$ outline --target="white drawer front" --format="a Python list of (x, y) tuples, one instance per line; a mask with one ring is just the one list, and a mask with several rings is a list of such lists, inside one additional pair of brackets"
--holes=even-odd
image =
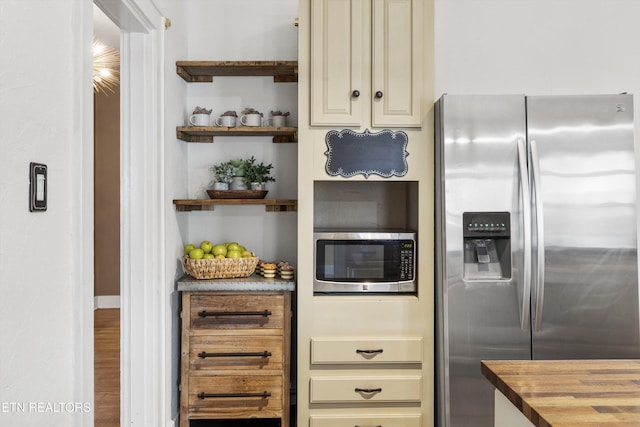
[(310, 386), (310, 403), (367, 402), (421, 402), (422, 376), (394, 376), (390, 377), (376, 376), (363, 376), (361, 377), (312, 377)]
[(311, 364), (364, 364), (387, 363), (422, 363), (422, 337), (406, 337), (404, 338), (358, 339), (312, 338), (311, 343)]
[(418, 414), (414, 415), (387, 415), (365, 416), (310, 416), (310, 427), (421, 427), (421, 415)]

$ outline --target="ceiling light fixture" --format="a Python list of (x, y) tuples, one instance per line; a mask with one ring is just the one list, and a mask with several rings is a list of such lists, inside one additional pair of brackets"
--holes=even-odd
[(104, 92), (107, 90), (114, 93), (114, 88), (118, 86), (119, 82), (119, 52), (112, 48), (104, 45), (96, 39), (93, 43), (93, 81), (94, 93)]

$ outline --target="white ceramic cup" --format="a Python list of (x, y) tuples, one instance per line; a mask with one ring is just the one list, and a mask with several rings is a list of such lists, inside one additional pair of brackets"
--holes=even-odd
[(267, 122), (267, 126), (278, 127), (285, 127), (286, 125), (286, 116), (282, 115), (278, 115), (280, 116), (271, 116), (269, 120)]
[(208, 114), (192, 114), (189, 119), (189, 123), (194, 126), (209, 126), (210, 122), (210, 115)]
[(261, 126), (262, 122), (262, 118), (261, 114), (257, 114), (253, 113), (252, 114), (248, 114), (240, 116), (240, 123), (245, 126), (252, 126), (254, 127)]
[(235, 127), (236, 125), (236, 117), (234, 116), (219, 116), (215, 121), (216, 126), (227, 127)]

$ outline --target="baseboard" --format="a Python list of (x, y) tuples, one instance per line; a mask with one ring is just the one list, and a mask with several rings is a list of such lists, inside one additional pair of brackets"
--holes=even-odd
[(94, 309), (118, 308), (120, 308), (120, 295), (107, 295), (103, 296), (94, 296)]

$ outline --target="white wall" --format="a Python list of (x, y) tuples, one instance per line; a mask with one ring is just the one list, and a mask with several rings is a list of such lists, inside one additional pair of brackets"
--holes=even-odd
[(640, 15), (640, 2), (633, 0), (612, 0), (604, 2), (599, 0), (436, 0), (435, 31), (435, 91), (437, 98), (444, 93), (457, 94), (524, 93), (530, 95), (559, 94), (588, 94), (630, 92), (636, 95), (636, 111), (640, 97), (640, 27), (637, 20)]
[[(188, 45), (180, 60), (297, 60), (297, 28), (293, 25), (297, 14), (297, 0), (253, 0), (212, 2), (208, 0), (191, 0), (186, 3), (188, 8)], [(221, 241), (239, 241), (263, 259), (288, 261), (295, 265), (297, 233), (295, 212), (279, 213), (267, 213), (263, 206), (221, 206), (210, 212), (180, 213), (189, 218), (187, 228), (183, 234), (184, 242), (199, 244), (202, 240)], [(270, 137), (216, 137), (213, 144), (187, 144), (188, 160), (188, 198), (208, 198), (205, 192), (212, 177), (210, 166), (235, 158), (247, 158), (253, 155), (260, 162), (274, 164), (275, 183), (267, 183), (267, 198), (297, 198), (297, 144), (280, 143), (273, 144)], [(216, 117), (227, 110), (235, 110), (239, 114), (244, 108), (251, 107), (263, 112), (266, 119), (270, 110), (289, 111), (288, 124), (297, 127), (297, 83), (274, 83), (272, 77), (215, 77), (213, 83), (192, 83), (187, 85), (182, 122), (174, 124), (183, 126), (196, 105), (212, 109), (212, 116)]]
[[(83, 23), (91, 23), (91, 4), (68, 0), (2, 1), (0, 7), (0, 155), (0, 426), (57, 426), (88, 425), (73, 404), (83, 402), (83, 386), (91, 387), (90, 377), (85, 382), (81, 374), (92, 371), (92, 360), (86, 359), (83, 350), (84, 330), (92, 328), (92, 312), (82, 305), (93, 300), (84, 298), (93, 292), (91, 261), (93, 254), (86, 235), (92, 233), (92, 206), (83, 205), (82, 198), (92, 197), (91, 178), (83, 168), (84, 156), (92, 156), (91, 123), (92, 106), (90, 74), (83, 74), (83, 48), (89, 53), (92, 27), (83, 27)], [(31, 161), (45, 163), (48, 167), (48, 210), (43, 213), (30, 213), (28, 207), (28, 169)]]

